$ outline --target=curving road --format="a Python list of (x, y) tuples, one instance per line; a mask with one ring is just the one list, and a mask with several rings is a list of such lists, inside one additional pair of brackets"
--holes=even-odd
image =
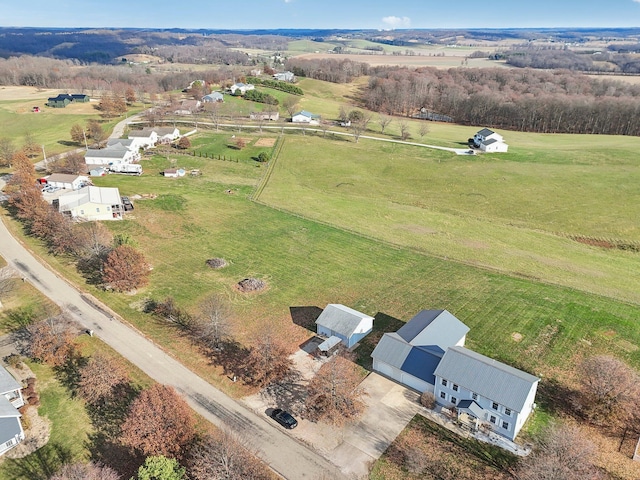
[(319, 480), (323, 478), (346, 479), (339, 469), (315, 452), (298, 442), (265, 416), (259, 416), (241, 405), (199, 377), (134, 329), (111, 317), (107, 308), (97, 304), (46, 267), (9, 233), (4, 223), (0, 220), (0, 254), (28, 281), (57, 304), (68, 311), (86, 330), (93, 330), (94, 334), (158, 382), (173, 386), (198, 413), (219, 427), (224, 427), (237, 434), (276, 472), (285, 478)]

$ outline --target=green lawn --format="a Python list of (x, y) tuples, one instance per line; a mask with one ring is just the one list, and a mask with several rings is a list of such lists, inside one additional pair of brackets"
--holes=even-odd
[[(443, 151), (363, 140), (357, 144), (352, 141), (323, 139), (318, 136), (288, 137), (271, 175), (259, 198), (261, 202), (396, 245), (446, 258), (634, 302), (640, 302), (640, 276), (628, 274), (639, 269), (638, 253), (592, 247), (570, 240), (567, 235), (620, 239), (631, 244), (640, 243), (640, 191), (634, 187), (640, 180), (637, 157), (633, 155), (636, 138), (600, 137), (602, 144), (582, 153), (578, 136), (521, 136), (529, 141), (511, 153), (501, 155), (459, 156)], [(614, 159), (605, 165), (607, 151)]]

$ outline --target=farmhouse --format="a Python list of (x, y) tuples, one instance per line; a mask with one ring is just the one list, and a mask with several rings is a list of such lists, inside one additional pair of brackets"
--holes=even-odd
[(82, 187), (86, 185), (89, 181), (88, 177), (80, 175), (64, 174), (55, 173), (46, 177), (45, 176), (46, 184), (62, 189), (66, 189), (77, 190)]
[(264, 112), (254, 112), (250, 113), (250, 119), (253, 120), (264, 120), (277, 121), (279, 118), (279, 113), (278, 111), (270, 112), (266, 112), (262, 111)]
[(85, 163), (92, 166), (99, 165), (122, 164), (132, 163), (140, 159), (140, 153), (136, 150), (134, 151), (119, 143), (103, 149), (88, 149), (85, 153)]
[(210, 103), (223, 102), (224, 100), (223, 94), (220, 92), (213, 92), (210, 94), (206, 95), (202, 98), (202, 102), (206, 103)]
[(298, 112), (293, 115), (291, 120), (293, 123), (297, 123), (318, 124), (321, 117), (319, 115), (303, 110)]
[(135, 151), (139, 150), (136, 139), (111, 138), (107, 140), (107, 148), (117, 146), (121, 146), (129, 149), (130, 150)]
[(372, 353), (373, 363), (373, 370), (421, 392), (434, 390), (435, 380), (434, 372), (447, 348), (458, 345), (464, 345), (469, 328), (449, 312), (445, 310), (422, 310), (395, 333), (385, 333)]
[(180, 102), (180, 106), (173, 112), (177, 115), (191, 115), (195, 113), (199, 110), (201, 106), (201, 102), (199, 100), (195, 100), (183, 100)]
[(280, 81), (290, 82), (294, 82), (295, 78), (294, 74), (293, 73), (289, 71), (284, 71), (286, 72), (275, 73), (273, 76), (274, 79)]
[(508, 152), (508, 146), (501, 135), (487, 128), (484, 128), (475, 134), (472, 140), (473, 146), (487, 153), (504, 152)]
[(434, 393), (437, 403), (446, 408), (454, 410), (460, 423), (475, 432), (482, 425), (489, 426), (497, 433), (511, 440), (515, 438), (533, 409), (539, 378), (465, 348), (464, 344), (469, 328), (446, 310), (423, 310), (395, 333), (385, 333), (372, 353), (374, 370), (420, 392), (429, 391)]
[(462, 347), (448, 348), (435, 371), (436, 382), (434, 394), (437, 402), (447, 407), (456, 409), (459, 421), (473, 430), (478, 430), (481, 421), (490, 425), (495, 432), (513, 440), (519, 432), (535, 406), (534, 402), (539, 379), (532, 375)]
[(55, 206), (56, 202), (60, 212), (74, 219), (90, 221), (103, 220), (122, 220), (123, 210), (122, 202), (118, 188), (87, 186), (79, 190), (66, 193), (60, 196), (57, 201), (53, 201)]
[[(372, 331), (374, 318), (350, 308), (340, 304), (328, 304), (316, 321), (317, 329), (318, 334), (328, 339), (325, 346), (327, 350), (341, 341), (348, 348), (352, 347)], [(322, 351), (324, 347), (320, 344), (319, 348)]]
[(158, 140), (158, 134), (153, 129), (149, 128), (146, 128), (138, 130), (131, 130), (128, 135), (128, 139), (134, 140), (139, 148), (147, 149), (154, 146)]
[(247, 91), (256, 89), (254, 88), (256, 87), (252, 84), (236, 83), (230, 87), (230, 90), (233, 95), (237, 95), (238, 90), (240, 95), (244, 95)]
[(157, 135), (157, 141), (161, 143), (170, 143), (180, 138), (180, 132), (178, 128), (172, 127), (154, 127), (153, 130)]
[(21, 392), (21, 386), (4, 367), (0, 366), (0, 455), (2, 455), (23, 441), (25, 437), (20, 419), (21, 415), (18, 409), (25, 404)]

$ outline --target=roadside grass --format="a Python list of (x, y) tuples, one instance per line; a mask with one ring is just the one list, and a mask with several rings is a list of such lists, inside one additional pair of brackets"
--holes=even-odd
[(517, 457), (498, 447), (458, 435), (417, 414), (405, 429), (394, 441), (381, 458), (375, 462), (369, 478), (373, 480), (396, 479), (440, 478), (437, 472), (447, 472), (454, 476), (446, 478), (474, 479), (478, 478), (498, 480), (512, 478), (510, 471), (517, 463)]
[[(362, 139), (358, 142), (326, 139), (310, 134), (303, 137), (285, 136), (283, 149), (258, 200), (268, 205), (403, 247), (515, 275), (567, 286), (636, 303), (640, 302), (640, 285), (629, 271), (637, 270), (640, 257), (634, 252), (594, 247), (571, 240), (568, 235), (615, 239), (634, 245), (640, 243), (640, 232), (636, 220), (640, 215), (640, 194), (632, 188), (640, 179), (637, 159), (632, 155), (636, 138), (604, 137), (600, 149), (582, 154), (575, 136), (553, 136), (546, 149), (539, 145), (544, 141), (530, 134), (530, 150), (514, 154), (474, 156), (457, 156), (449, 152)], [(616, 146), (617, 155), (609, 165), (602, 162), (607, 145)], [(538, 162), (521, 161), (521, 156), (540, 151)], [(309, 161), (309, 152), (314, 152), (313, 161)]]

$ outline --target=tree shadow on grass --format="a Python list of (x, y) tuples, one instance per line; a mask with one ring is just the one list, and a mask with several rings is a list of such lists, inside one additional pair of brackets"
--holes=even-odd
[(8, 478), (19, 480), (46, 480), (59, 470), (62, 465), (71, 461), (72, 457), (69, 450), (57, 444), (51, 442), (29, 455), (20, 459), (6, 459), (4, 465), (4, 469)]
[(86, 366), (89, 360), (89, 357), (83, 357), (78, 351), (73, 351), (64, 364), (54, 369), (57, 380), (70, 391), (72, 396), (76, 397), (82, 368)]
[(306, 329), (314, 333), (316, 332), (316, 327), (315, 322), (323, 310), (316, 306), (294, 306), (290, 308), (290, 313), (293, 323)]
[(4, 325), (11, 331), (15, 332), (34, 322), (38, 317), (40, 316), (32, 304), (4, 311), (1, 318)]
[(121, 426), (127, 417), (130, 405), (141, 391), (127, 382), (115, 386), (112, 394), (94, 404), (87, 404), (87, 413), (91, 419), (95, 432), (89, 435), (89, 439), (87, 449), (92, 452), (92, 460), (109, 466), (120, 474), (122, 478), (131, 478), (144, 459), (135, 452), (120, 443)]
[(214, 365), (218, 365), (222, 367), (225, 375), (233, 375), (242, 376), (247, 358), (249, 354), (249, 349), (245, 347), (233, 340), (228, 340), (221, 343), (219, 349), (207, 348), (207, 351)]
[(565, 416), (580, 417), (575, 407), (577, 398), (579, 397), (579, 392), (570, 388), (553, 378), (546, 378), (540, 381), (537, 391), (536, 401), (543, 410), (554, 416)]

